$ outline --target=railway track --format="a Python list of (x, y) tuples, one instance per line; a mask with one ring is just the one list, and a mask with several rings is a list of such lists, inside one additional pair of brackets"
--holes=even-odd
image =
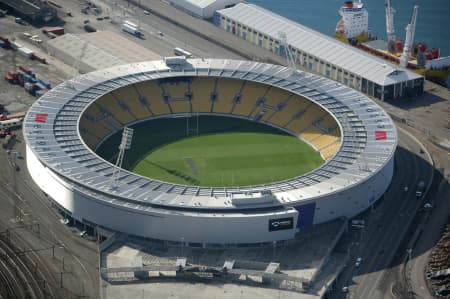
[(39, 282), (45, 280), (39, 279), (38, 271), (34, 270), (35, 262), (26, 254), (21, 253), (21, 251), (5, 239), (0, 238), (0, 268), (2, 283), (1, 291), (4, 295), (5, 298), (28, 298), (32, 299), (47, 298), (53, 298), (52, 294), (43, 289)]
[[(7, 298), (55, 298), (53, 288), (48, 281), (51, 275), (45, 264), (37, 254), (31, 251), (28, 244), (16, 237), (12, 239), (12, 235), (0, 234), (0, 299)], [(0, 195), (7, 203), (4, 207), (10, 206), (13, 211), (19, 207), (25, 208), (24, 202), (21, 201), (20, 197), (16, 197), (13, 184), (20, 180), (18, 173), (14, 182), (11, 182), (13, 167), (5, 167), (5, 171), (0, 172)], [(5, 223), (0, 223), (0, 227), (5, 228), (10, 226)], [(1, 153), (7, 156), (3, 158), (10, 160), (6, 153)], [(10, 215), (13, 217), (18, 215)]]

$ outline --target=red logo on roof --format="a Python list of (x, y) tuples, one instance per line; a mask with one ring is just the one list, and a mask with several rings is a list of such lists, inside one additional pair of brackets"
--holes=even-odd
[(35, 122), (44, 123), (46, 122), (48, 115), (49, 114), (36, 114), (35, 119), (34, 118)]
[(375, 131), (375, 140), (385, 140), (387, 139), (387, 135), (386, 131)]

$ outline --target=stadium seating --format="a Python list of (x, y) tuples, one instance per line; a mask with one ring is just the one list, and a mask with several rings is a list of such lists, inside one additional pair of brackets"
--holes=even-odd
[(121, 102), (111, 93), (107, 93), (109, 94), (104, 95), (95, 102), (102, 107), (107, 107), (108, 111), (111, 113), (114, 118), (122, 124), (125, 124), (136, 120), (135, 116), (129, 113), (129, 109), (128, 105), (124, 105), (126, 102)]
[(191, 84), (192, 99), (191, 103), (193, 112), (211, 112), (212, 107), (211, 96), (215, 88), (216, 83), (216, 79), (210, 78), (194, 78)]
[(90, 105), (84, 113), (82, 119), (81, 117), (80, 126), (84, 128), (93, 134), (101, 138), (105, 137), (110, 131), (110, 127), (104, 124), (106, 119), (110, 118), (110, 115), (101, 112), (99, 106), (94, 103)]
[(311, 124), (299, 135), (303, 138), (313, 143), (314, 145), (314, 140), (323, 135), (323, 132), (312, 124)]
[(306, 109), (304, 113), (298, 118), (290, 123), (287, 127), (292, 131), (295, 133), (299, 134), (301, 133), (308, 128), (308, 127), (313, 125), (313, 121), (317, 119), (322, 116), (325, 112), (320, 106), (313, 104), (309, 104)]
[(276, 108), (275, 106), (275, 111), (268, 120), (268, 122), (269, 122), (280, 127), (282, 127), (293, 117), (296, 112), (297, 107), (297, 103), (293, 100), (291, 102), (291, 99), (295, 96), (291, 96), (286, 101), (279, 103)]
[(252, 111), (256, 109), (257, 100), (263, 96), (266, 92), (268, 88), (261, 84), (256, 83), (249, 81), (247, 81), (244, 86), (241, 92), (241, 95), (239, 103), (235, 103), (232, 113), (237, 115), (248, 116), (252, 113)]
[(240, 92), (244, 81), (229, 79), (222, 79), (217, 81), (217, 85), (216, 89), (217, 97), (216, 101), (213, 104), (213, 112), (220, 113), (230, 113), (232, 109), (235, 96)]
[(150, 109), (154, 115), (160, 115), (167, 114), (171, 113), (170, 109), (168, 105), (163, 98), (162, 90), (156, 82), (148, 81), (146, 82), (139, 83), (135, 85), (137, 90), (141, 96), (145, 97), (149, 103)]
[(338, 151), (339, 147), (339, 141), (336, 141), (336, 142), (324, 148), (320, 151), (325, 159), (328, 160), (333, 157), (334, 154)]
[(137, 92), (136, 88), (132, 85), (118, 89), (113, 92), (116, 98), (124, 102), (128, 105), (130, 112), (133, 115), (138, 119), (143, 119), (152, 115), (148, 107), (139, 101), (139, 96), (140, 96)]
[(311, 104), (309, 101), (295, 102), (292, 98), (285, 107), (274, 115), (270, 120), (270, 122), (275, 123), (280, 126), (288, 129), (297, 134), (301, 133), (300, 132), (299, 126), (305, 124), (303, 120), (308, 108)]
[(169, 95), (171, 100), (172, 99), (183, 99), (185, 98), (185, 94), (189, 91), (189, 83), (188, 81), (183, 79), (183, 80), (178, 81), (172, 80), (168, 82), (164, 82), (160, 83), (160, 86), (162, 90), (163, 94)]
[(338, 141), (340, 137), (326, 134), (323, 134), (313, 140), (313, 144), (320, 150), (321, 150)]
[(266, 99), (265, 104), (270, 106), (275, 107), (280, 103), (285, 102), (292, 94), (286, 91), (279, 88), (273, 87), (271, 87), (268, 91), (264, 97)]
[(181, 113), (192, 112), (191, 109), (191, 102), (187, 100), (177, 100), (175, 101), (169, 101), (169, 104), (173, 113)]
[[(144, 82), (127, 86), (103, 96), (88, 107), (81, 120), (80, 125), (84, 140), (91, 148), (95, 148), (100, 141), (113, 130), (117, 130), (124, 124), (156, 115), (175, 113), (205, 112), (230, 113), (264, 121), (280, 127), (284, 127), (314, 145), (322, 154), (325, 159), (330, 159), (338, 150), (340, 142), (340, 131), (335, 119), (319, 106), (304, 98), (275, 87), (270, 87), (253, 82), (230, 79), (202, 78), (195, 78), (191, 81), (169, 82)], [(216, 99), (211, 99), (212, 94), (216, 94)]]

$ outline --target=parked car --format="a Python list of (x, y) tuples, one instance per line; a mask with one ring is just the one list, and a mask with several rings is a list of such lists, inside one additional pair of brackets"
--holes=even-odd
[(433, 207), (434, 206), (430, 203), (425, 203), (423, 207), (425, 209), (432, 209)]
[(27, 25), (27, 22), (22, 19), (18, 17), (16, 19), (15, 17), (15, 22), (18, 24), (23, 25)]
[(362, 259), (363, 258), (359, 257), (356, 259), (355, 266), (356, 267), (358, 268), (360, 265), (362, 261)]

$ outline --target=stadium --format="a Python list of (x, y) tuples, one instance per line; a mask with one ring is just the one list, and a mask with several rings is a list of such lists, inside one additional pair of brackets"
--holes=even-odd
[[(395, 126), (385, 111), (370, 99), (358, 92), (328, 79), (282, 66), (257, 62), (222, 59), (186, 59), (180, 57), (118, 66), (86, 74), (64, 82), (42, 97), (31, 107), (24, 121), (24, 137), (26, 142), (28, 171), (36, 184), (53, 199), (60, 209), (78, 221), (97, 227), (151, 239), (186, 243), (193, 246), (270, 243), (292, 239), (297, 233), (314, 225), (343, 217), (353, 217), (374, 204), (383, 194), (391, 182), (397, 138)], [(117, 156), (117, 138), (125, 127), (136, 128), (129, 155), (133, 159), (119, 171), (113, 162)], [(137, 171), (143, 160), (147, 162), (149, 173)], [(227, 155), (225, 160), (216, 163), (218, 154)], [(251, 134), (235, 139), (238, 133)], [(160, 160), (145, 160), (159, 155)], [(221, 138), (214, 145), (211, 138)], [(188, 149), (197, 149), (191, 153), (182, 152)]]

